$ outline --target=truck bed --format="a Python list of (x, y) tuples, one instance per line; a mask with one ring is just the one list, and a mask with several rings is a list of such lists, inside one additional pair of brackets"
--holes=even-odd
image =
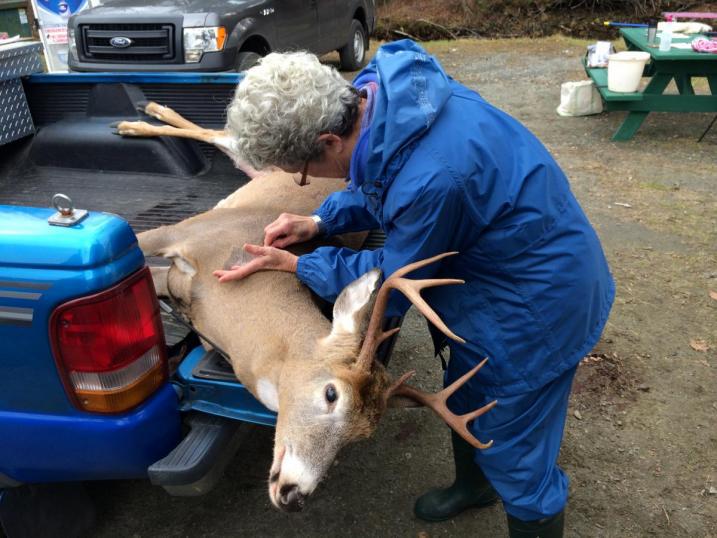
[(36, 166), (30, 163), (28, 156), (31, 140), (23, 140), (0, 148), (3, 155), (0, 161), (0, 204), (49, 207), (54, 193), (67, 194), (78, 208), (115, 213), (128, 221), (137, 233), (163, 225), (173, 224), (193, 215), (211, 208), (219, 201), (246, 183), (250, 179), (234, 167), (228, 158), (218, 151), (207, 151), (211, 165), (208, 171), (200, 175), (181, 177), (158, 174), (90, 171), (86, 170)]
[(176, 75), (57, 75), (38, 74), (25, 79), (24, 86), (28, 103), (37, 132), (35, 136), (0, 147), (0, 203), (48, 207), (53, 194), (60, 192), (70, 196), (78, 208), (115, 213), (126, 219), (136, 232), (175, 222), (208, 209), (249, 180), (226, 156), (210, 145), (173, 139), (125, 139), (112, 135), (111, 123), (121, 120), (153, 120), (137, 110), (142, 102), (155, 101), (171, 107), (188, 119), (206, 128), (222, 128), (225, 122), (225, 113), (241, 75), (233, 74), (208, 76)]
[[(248, 177), (234, 167), (232, 162), (223, 154), (210, 147), (202, 148), (210, 164), (209, 170), (200, 175), (181, 177), (160, 174), (105, 172), (38, 166), (32, 165), (28, 156), (33, 139), (25, 139), (0, 148), (0, 205), (16, 205), (48, 207), (54, 194), (61, 193), (68, 195), (78, 208), (114, 213), (128, 221), (136, 233), (164, 225), (173, 224), (196, 214), (210, 209), (219, 201), (249, 181)], [(163, 314), (167, 344), (174, 344), (186, 335), (187, 330), (169, 316)], [(154, 259), (150, 263), (162, 264), (164, 260)]]

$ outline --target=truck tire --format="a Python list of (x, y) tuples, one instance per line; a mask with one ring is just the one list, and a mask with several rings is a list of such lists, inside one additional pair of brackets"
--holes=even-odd
[(340, 69), (346, 71), (355, 71), (362, 67), (365, 59), (368, 39), (364, 26), (355, 18), (351, 24), (350, 37), (348, 43), (338, 51), (340, 55)]
[(245, 71), (250, 68), (257, 64), (262, 57), (261, 55), (255, 52), (249, 51), (244, 51), (237, 54), (235, 65), (236, 65), (236, 71), (239, 72)]

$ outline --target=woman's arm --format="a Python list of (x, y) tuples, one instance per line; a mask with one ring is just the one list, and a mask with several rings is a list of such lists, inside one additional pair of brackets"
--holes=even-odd
[[(299, 257), (297, 265), (297, 277), (316, 293), (332, 303), (344, 287), (373, 268), (381, 267), (385, 278), (406, 264), (459, 248), (457, 233), (463, 212), (458, 189), (449, 178), (436, 176), (424, 183), (424, 188), (388, 222), (387, 239), (384, 248), (371, 251), (355, 251), (345, 248), (321, 247), (311, 253)], [(410, 304), (406, 301), (394, 301), (389, 315), (402, 315)], [(429, 278), (438, 272), (439, 265), (433, 265), (416, 272), (416, 278)]]
[(324, 234), (328, 236), (351, 232), (356, 232), (379, 228), (380, 224), (367, 205), (367, 199), (359, 189), (354, 191), (344, 190), (335, 192), (328, 196), (314, 214), (321, 218)]

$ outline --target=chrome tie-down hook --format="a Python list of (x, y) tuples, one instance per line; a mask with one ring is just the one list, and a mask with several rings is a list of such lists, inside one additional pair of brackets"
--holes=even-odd
[(84, 209), (75, 209), (72, 200), (66, 195), (59, 193), (52, 196), (52, 205), (58, 211), (48, 219), (48, 223), (51, 225), (68, 227), (76, 224), (88, 216), (88, 211)]

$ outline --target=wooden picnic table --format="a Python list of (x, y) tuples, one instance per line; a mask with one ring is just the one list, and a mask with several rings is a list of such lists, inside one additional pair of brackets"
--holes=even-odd
[[(643, 76), (651, 78), (644, 90), (633, 93), (624, 93), (610, 92), (607, 87), (607, 68), (586, 68), (587, 73), (592, 77), (605, 102), (606, 110), (623, 110), (628, 111), (626, 118), (613, 136), (613, 140), (624, 141), (632, 138), (650, 112), (717, 112), (717, 54), (699, 53), (691, 49), (672, 48), (664, 52), (647, 44), (647, 28), (621, 28), (620, 32), (629, 50), (649, 52), (652, 60), (646, 65)], [(712, 95), (696, 95), (691, 80), (696, 77), (706, 77)], [(663, 94), (664, 90), (674, 78), (679, 94)], [(672, 44), (689, 43), (699, 36), (693, 35), (687, 38), (673, 38)]]

